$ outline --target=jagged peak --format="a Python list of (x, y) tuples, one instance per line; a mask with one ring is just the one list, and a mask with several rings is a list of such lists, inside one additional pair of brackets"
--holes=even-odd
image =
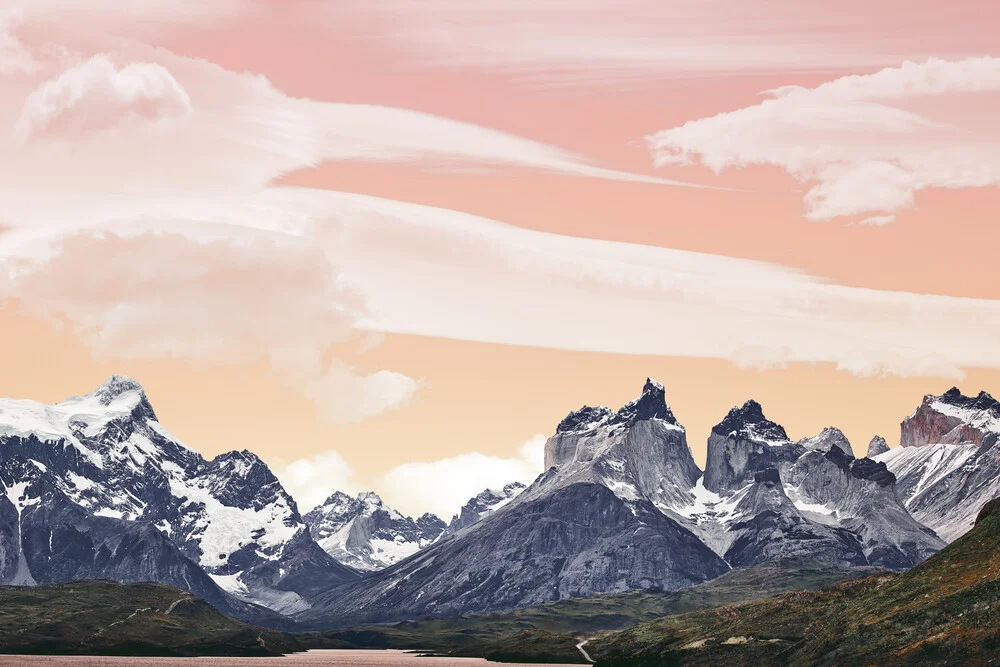
[(138, 403), (137, 408), (143, 417), (156, 421), (157, 419), (154, 411), (141, 384), (136, 380), (128, 376), (113, 374), (107, 379), (94, 391), (90, 395), (99, 399), (102, 405), (108, 406), (117, 399), (132, 392), (138, 396)]
[(382, 507), (384, 503), (380, 496), (375, 491), (362, 491), (357, 496), (357, 500), (364, 505), (375, 507)]
[(615, 424), (624, 423), (628, 424), (651, 419), (660, 419), (676, 425), (677, 421), (665, 400), (665, 389), (663, 384), (651, 378), (647, 378), (640, 395), (621, 408), (608, 423)]
[(623, 406), (616, 412), (604, 406), (584, 406), (580, 409), (571, 413), (558, 424), (556, 433), (579, 432), (586, 432), (602, 426), (622, 424), (631, 425), (638, 421), (658, 419), (680, 426), (665, 399), (665, 390), (663, 384), (651, 378), (647, 378), (639, 396)]
[(881, 435), (875, 435), (869, 443), (866, 456), (869, 458), (873, 458), (889, 451), (889, 447), (887, 441)]
[(712, 429), (713, 433), (724, 436), (743, 436), (753, 440), (789, 441), (787, 434), (782, 426), (766, 418), (760, 404), (753, 399), (749, 399), (740, 407), (735, 407), (731, 409), (723, 420)]
[(557, 425), (556, 433), (581, 432), (591, 430), (606, 423), (614, 414), (610, 409), (604, 406), (584, 406), (578, 410), (570, 413)]
[(853, 457), (853, 449), (849, 440), (845, 434), (837, 427), (829, 426), (823, 429), (818, 435), (802, 439), (798, 443), (807, 449), (819, 451), (826, 451), (835, 447), (839, 449), (845, 454)]
[(341, 491), (336, 491), (330, 495), (321, 503), (319, 507), (336, 506), (341, 506), (353, 502), (354, 500), (351, 496)]
[(115, 374), (113, 374), (102, 383), (93, 393), (97, 396), (101, 398), (104, 404), (108, 404), (117, 397), (129, 392), (136, 392), (145, 396), (144, 390), (140, 383), (131, 377)]
[(972, 410), (986, 410), (1000, 416), (1000, 402), (987, 392), (982, 390), (974, 397), (965, 395), (956, 387), (952, 387), (940, 396), (935, 396), (931, 395), (925, 396), (924, 402), (935, 402), (939, 401), (954, 406)]

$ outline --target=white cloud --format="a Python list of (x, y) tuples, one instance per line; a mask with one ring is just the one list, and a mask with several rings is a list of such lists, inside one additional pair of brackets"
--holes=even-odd
[(340, 362), (332, 362), (322, 377), (306, 380), (304, 392), (320, 409), (323, 416), (333, 423), (348, 423), (357, 422), (393, 409), (397, 409), (408, 405), (421, 383), (406, 375), (382, 369), (369, 374), (359, 374)]
[(487, 455), (477, 452), (466, 453), (453, 457), (427, 462), (411, 462), (394, 467), (383, 476), (379, 484), (381, 495), (389, 505), (409, 514), (419, 515), (425, 512), (432, 512), (448, 522), (470, 498), (488, 488), (498, 489), (513, 481), (529, 484), (543, 471), (544, 462), (543, 453), (545, 436), (538, 435), (519, 446), (516, 454), (508, 458)]
[[(380, 106), (315, 101), (288, 97), (262, 76), (228, 71), (209, 62), (138, 44), (111, 40), (107, 52), (72, 54), (79, 62), (49, 82), (0, 79), (0, 127), (15, 126), (22, 145), (0, 146), (0, 183), (9, 190), (28, 188), (62, 192), (102, 190), (111, 193), (129, 192), (222, 191), (265, 187), (283, 174), (328, 161), (381, 161), (416, 162), (448, 169), (519, 167), (583, 177), (682, 185), (671, 180), (608, 169), (569, 151), (484, 127), (414, 111)], [(48, 128), (63, 141), (27, 142), (22, 141)], [(80, 133), (117, 127), (122, 131), (101, 134), (100, 141), (81, 141)], [(169, 127), (170, 132), (150, 132), (150, 119), (155, 128)], [(147, 121), (120, 125), (123, 119)], [(111, 63), (132, 63), (119, 68)]]
[(303, 458), (287, 463), (279, 459), (273, 460), (270, 466), (284, 487), (294, 498), (301, 513), (306, 513), (337, 491), (353, 495), (361, 491), (355, 477), (355, 472), (339, 453), (333, 450), (329, 450), (310, 457)]
[[(155, 63), (133, 63), (118, 68), (106, 55), (99, 55), (62, 73), (59, 77), (42, 85), (25, 100), (15, 131), (16, 137), (21, 141), (54, 136), (80, 139), (97, 132), (121, 129), (145, 131), (150, 128), (161, 128), (191, 116), (192, 108), (188, 94), (165, 68)], [(134, 127), (122, 128), (125, 123)]]
[(210, 364), (246, 362), (265, 357), (285, 383), (314, 402), (325, 419), (337, 423), (355, 422), (406, 405), (419, 384), (410, 377), (388, 371), (360, 375), (341, 360), (324, 360), (324, 352), (333, 344), (356, 341), (355, 321), (364, 314), (364, 301), (353, 291), (338, 284), (337, 269), (323, 251), (300, 239), (249, 234), (243, 239), (196, 241), (180, 234), (148, 232), (134, 235), (80, 233), (56, 243), (45, 259), (15, 259), (7, 264), (9, 272), (0, 286), (0, 296), (18, 297), (23, 309), (59, 320), (66, 317), (75, 333), (99, 356), (149, 358), (178, 357)]
[(743, 109), (685, 123), (647, 138), (657, 165), (701, 163), (716, 171), (755, 164), (777, 166), (811, 186), (803, 197), (808, 220), (823, 221), (845, 216), (863, 215), (866, 224), (888, 224), (896, 212), (914, 207), (916, 193), (927, 188), (968, 188), (1000, 185), (1000, 136), (993, 121), (1000, 110), (1000, 58), (984, 57), (953, 61), (935, 59), (884, 69), (873, 74), (846, 76), (812, 88), (790, 86), (771, 91), (771, 99)]
[[(354, 326), (365, 330), (580, 351), (729, 359), (754, 369), (798, 362), (828, 362), (860, 375), (959, 377), (965, 367), (1000, 368), (1000, 352), (991, 333), (1000, 329), (1000, 302), (838, 286), (795, 270), (766, 263), (663, 248), (561, 236), (532, 231), (458, 212), (351, 194), (295, 188), (270, 188), (256, 195), (193, 201), (182, 197), (121, 199), (114, 230), (170, 229), (200, 241), (240, 238), (241, 233), (270, 234), (323, 251), (336, 271), (335, 287), (360, 298)], [(68, 224), (109, 226), (85, 199), (56, 201), (43, 215), (53, 227), (12, 230), (0, 237), (0, 257), (45, 257), (47, 235), (76, 234)]]
[(38, 70), (40, 65), (36, 58), (28, 51), (16, 34), (16, 29), (23, 20), (23, 12), (19, 9), (0, 9), (0, 76), (15, 74), (32, 74)]

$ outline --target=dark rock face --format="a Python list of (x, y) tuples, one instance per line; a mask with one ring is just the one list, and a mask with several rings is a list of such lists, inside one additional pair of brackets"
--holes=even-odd
[(614, 413), (609, 409), (602, 406), (597, 407), (585, 406), (578, 411), (572, 412), (559, 423), (556, 429), (556, 433), (583, 432), (591, 430), (597, 426), (605, 423), (613, 417)]
[(790, 441), (783, 427), (765, 417), (760, 404), (749, 399), (742, 407), (731, 409), (724, 419), (712, 429), (708, 442), (708, 453), (704, 478), (705, 488), (716, 493), (727, 493), (736, 491), (752, 482), (757, 471), (769, 468), (786, 469), (806, 451), (805, 447)]
[(940, 396), (926, 395), (915, 411), (901, 423), (901, 446), (878, 456), (896, 476), (899, 495), (909, 512), (923, 524), (933, 529), (945, 540), (952, 541), (972, 528), (977, 514), (985, 504), (1000, 494), (1000, 404), (984, 391), (973, 397), (964, 396), (955, 387)]
[(330, 556), (342, 563), (360, 570), (376, 570), (392, 565), (438, 539), (447, 525), (435, 515), (427, 514), (415, 520), (387, 507), (378, 495), (370, 492), (360, 494), (356, 499), (337, 491), (322, 504), (306, 514), (304, 518), (317, 542)]
[(448, 534), (453, 533), (472, 525), (509, 502), (527, 488), (523, 483), (514, 482), (504, 486), (501, 490), (486, 489), (463, 506), (459, 513), (453, 517), (447, 529)]
[(822, 561), (847, 565), (868, 565), (858, 537), (849, 531), (806, 519), (786, 496), (777, 469), (770, 468), (757, 474), (758, 479), (740, 500), (736, 511), (747, 518), (731, 525), (728, 529), (737, 536), (725, 554), (726, 561), (734, 567), (756, 565), (785, 558), (807, 557)]
[(677, 421), (665, 400), (665, 390), (662, 384), (647, 377), (641, 395), (615, 412), (604, 406), (595, 407), (585, 406), (579, 410), (571, 413), (557, 426), (556, 433), (588, 432), (602, 426), (613, 425), (631, 426), (640, 421), (655, 419), (676, 425)]
[[(43, 581), (101, 577), (127, 582), (145, 579), (183, 587), (215, 604), (221, 600), (220, 586), (226, 591), (225, 599), (246, 609), (260, 609), (244, 603), (259, 603), (281, 612), (305, 608), (315, 583), (356, 579), (358, 574), (334, 561), (314, 543), (293, 501), (261, 459), (247, 451), (226, 453), (208, 461), (175, 439), (160, 425), (142, 388), (133, 380), (115, 375), (94, 392), (49, 407), (28, 401), (0, 400), (0, 466), (12, 466), (4, 483), (8, 495), (23, 485), (29, 474), (40, 475), (33, 505), (21, 511), (21, 535), (27, 567), (11, 576)], [(64, 542), (68, 547), (57, 560), (49, 561), (50, 551)], [(37, 524), (26, 529), (24, 522), (29, 515)]]
[(867, 458), (873, 458), (881, 455), (889, 451), (890, 449), (886, 441), (882, 436), (877, 435), (873, 437), (868, 446), (867, 454)]
[(789, 441), (787, 433), (781, 425), (769, 420), (765, 417), (761, 406), (757, 401), (750, 399), (741, 406), (732, 408), (723, 420), (712, 429), (713, 433), (726, 437), (740, 437), (760, 441)]
[(330, 591), (323, 612), (319, 605), (298, 617), (306, 623), (320, 627), (374, 621), (387, 621), (426, 616), (439, 616), (524, 607), (564, 598), (646, 588), (672, 590), (710, 579), (730, 569), (722, 560), (695, 537), (644, 500), (631, 505), (600, 484), (582, 483), (564, 486), (542, 496), (510, 505), (467, 529), (424, 550), (404, 562), (362, 580)]

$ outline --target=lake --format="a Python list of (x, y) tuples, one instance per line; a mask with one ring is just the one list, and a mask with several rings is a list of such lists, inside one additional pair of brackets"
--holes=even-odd
[[(342, 667), (474, 667), (489, 665), (495, 667), (499, 665), (479, 658), (454, 658), (422, 657), (402, 651), (374, 650), (316, 650), (280, 657), (252, 658), (222, 658), (216, 657), (172, 658), (114, 657), (90, 656), (0, 656), (0, 667), (204, 667), (210, 666), (231, 667), (317, 667), (331, 665)], [(548, 665), (544, 667), (560, 667), (557, 665)], [(519, 667), (532, 667), (523, 664)]]

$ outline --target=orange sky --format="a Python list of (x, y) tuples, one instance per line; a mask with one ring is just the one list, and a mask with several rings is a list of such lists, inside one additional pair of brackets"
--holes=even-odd
[[(460, 3), (440, 3), (438, 31), (415, 25), (406, 5), (338, 3), (329, 15), (316, 3), (248, 2), (217, 15), (195, 5), (152, 3), (143, 17), (121, 16), (103, 6), (85, 19), (26, 9), (12, 33), (27, 60), (0, 79), (18, 99), (0, 114), (21, 135), (4, 150), (15, 160), (0, 170), (29, 184), (3, 195), (20, 206), (0, 218), (11, 229), (37, 229), (73, 189), (104, 205), (104, 194), (164, 193), (165, 201), (182, 201), (193, 192), (224, 193), (253, 213), (263, 205), (251, 196), (259, 178), (273, 185), (355, 193), (469, 213), (529, 230), (747, 259), (788, 267), (841, 286), (997, 301), (1000, 191), (986, 175), (981, 188), (967, 184), (992, 170), (996, 131), (977, 135), (998, 107), (1000, 80), (970, 94), (959, 79), (956, 95), (975, 94), (982, 110), (967, 113), (968, 99), (923, 94), (898, 106), (963, 128), (953, 151), (962, 158), (952, 173), (935, 174), (938, 134), (897, 140), (894, 128), (848, 135), (858, 144), (859, 162), (901, 167), (916, 199), (893, 210), (895, 221), (883, 226), (857, 225), (869, 211), (808, 223), (808, 190), (828, 178), (834, 185), (848, 157), (796, 170), (784, 151), (816, 140), (826, 128), (751, 124), (736, 137), (761, 136), (733, 159), (703, 135), (674, 135), (737, 162), (759, 150), (761, 163), (714, 172), (704, 165), (655, 167), (644, 138), (654, 133), (757, 106), (764, 91), (791, 85), (810, 91), (826, 82), (932, 57), (953, 61), (995, 54), (996, 3), (961, 3), (939, 25), (937, 2), (849, 3), (836, 27), (825, 25), (826, 7), (792, 3), (750, 27), (724, 18), (684, 14), (694, 41), (680, 34), (655, 44), (642, 25), (669, 25), (669, 11), (639, 0), (627, 12), (579, 13), (578, 33), (557, 34), (561, 23), (518, 2), (483, 21)], [(940, 393), (957, 382), (966, 393), (1000, 392), (1000, 368), (984, 357), (982, 368), (965, 364), (961, 381), (932, 372), (916, 377), (854, 375), (829, 363), (794, 363), (765, 370), (742, 369), (726, 358), (627, 355), (552, 349), (389, 333), (370, 349), (357, 349), (350, 336), (313, 334), (226, 360), (190, 353), (193, 343), (141, 354), (134, 338), (119, 344), (115, 304), (83, 305), (22, 302), (16, 288), (0, 314), (0, 395), (54, 401), (91, 390), (112, 372), (133, 375), (145, 386), (163, 424), (206, 455), (247, 447), (278, 466), (335, 449), (353, 469), (353, 490), (372, 487), (393, 499), (381, 476), (400, 463), (445, 459), (473, 451), (507, 459), (536, 434), (548, 435), (567, 412), (588, 403), (617, 407), (636, 395), (647, 375), (665, 382), (668, 401), (687, 429), (696, 460), (703, 464), (707, 432), (731, 406), (752, 397), (795, 438), (810, 435), (831, 424), (844, 429), (859, 454), (876, 432), (896, 443), (899, 423), (926, 393)], [(325, 134), (300, 134), (299, 101), (368, 104), (424, 112), (546, 144), (588, 165), (711, 186), (691, 188), (555, 173), (534, 165), (393, 154), (392, 127), (364, 128), (365, 148), (350, 156), (315, 146)], [(93, 114), (66, 121), (37, 118), (26, 127), (31, 93), (97, 54), (118, 62), (156, 63), (144, 73), (186, 89), (174, 100), (156, 98), (136, 113), (121, 78), (88, 101), (101, 114), (122, 114), (115, 128), (91, 127)], [(411, 399), (357, 423), (332, 423), (287, 374), (315, 359), (343, 358), (358, 374), (389, 370), (417, 381)], [(175, 142), (170, 137), (146, 153), (130, 144), (193, 126), (204, 117), (213, 129)], [(633, 36), (639, 55), (583, 48), (576, 62), (559, 48), (615, 43), (622, 34)], [(276, 93), (243, 99), (235, 74), (265, 75)], [(106, 162), (63, 175), (65, 164), (89, 150)], [(682, 43), (702, 60), (670, 61), (659, 48)], [(224, 267), (196, 279), (212, 290), (232, 279)], [(262, 155), (281, 156), (239, 182), (240, 171)], [(218, 158), (232, 139), (261, 151)], [(508, 54), (477, 37), (479, 30), (511, 44)], [(53, 39), (75, 57), (49, 63)], [(843, 135), (831, 134), (817, 150), (842, 150)], [(200, 323), (193, 320), (176, 335), (198, 341)], [(170, 153), (171, 144), (204, 146), (204, 153)], [(957, 331), (991, 324), (971, 319), (952, 323)], [(361, 145), (352, 127), (327, 130)], [(229, 284), (221, 300), (251, 297)], [(532, 42), (534, 31), (556, 31), (551, 42)], [(287, 362), (288, 355), (312, 344), (304, 361)], [(226, 126), (245, 117), (259, 124), (232, 130)], [(220, 214), (208, 209), (190, 214), (213, 222)], [(118, 180), (137, 180), (117, 193)], [(152, 114), (155, 128), (139, 127)], [(879, 103), (864, 97), (862, 110)]]

